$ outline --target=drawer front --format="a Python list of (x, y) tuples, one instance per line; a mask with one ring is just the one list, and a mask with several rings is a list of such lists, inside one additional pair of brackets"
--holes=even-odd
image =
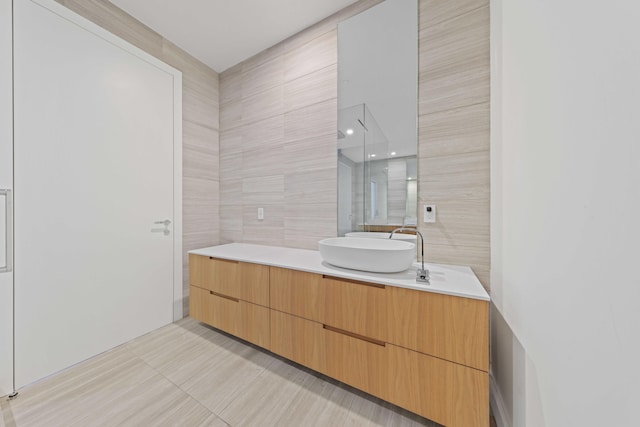
[(240, 331), (240, 301), (220, 294), (216, 294), (209, 290), (191, 286), (190, 289), (190, 315), (194, 318), (233, 335), (238, 336)]
[(208, 289), (215, 292), (268, 307), (269, 301), (269, 267), (264, 265), (240, 262), (231, 260), (225, 260), (189, 254), (190, 284), (204, 289)]
[(386, 340), (386, 317), (385, 286), (286, 269), (271, 267), (270, 272), (270, 307), (273, 309), (382, 341)]
[(353, 334), (325, 325), (323, 327), (326, 358), (326, 369), (325, 374), (347, 384), (383, 399), (388, 400), (388, 355), (386, 344), (363, 337), (357, 337)]
[(241, 287), (240, 290), (240, 299), (267, 307), (269, 306), (269, 266), (259, 264), (245, 263), (239, 262)]
[(270, 307), (279, 311), (295, 315), (299, 317), (320, 322), (321, 320), (321, 308), (323, 304), (321, 298), (320, 284), (322, 279), (320, 275), (282, 268), (270, 267)]
[(324, 341), (324, 330), (322, 324), (311, 321), (275, 310), (271, 310), (271, 351), (288, 359), (301, 364), (319, 372), (326, 372), (326, 359)]
[(489, 380), (488, 373), (389, 344), (388, 349), (389, 401), (395, 404), (448, 427), (489, 427)]
[(489, 355), (488, 332), (488, 302), (484, 301), (433, 293), (416, 291), (408, 289), (388, 287), (388, 342), (404, 347), (484, 371), (488, 371)]
[(270, 310), (266, 307), (254, 304), (240, 300), (240, 316), (237, 336), (247, 341), (266, 349), (270, 349)]
[(319, 322), (381, 341), (386, 341), (387, 329), (386, 288), (382, 285), (336, 278), (328, 276), (322, 276), (322, 292), (323, 312)]
[(215, 259), (204, 256), (189, 254), (189, 263), (190, 285), (209, 290), (235, 298), (241, 298), (240, 281), (240, 262), (234, 261)]
[(268, 308), (217, 293), (209, 290), (190, 286), (190, 315), (197, 320), (257, 345), (268, 349), (270, 345), (270, 314)]

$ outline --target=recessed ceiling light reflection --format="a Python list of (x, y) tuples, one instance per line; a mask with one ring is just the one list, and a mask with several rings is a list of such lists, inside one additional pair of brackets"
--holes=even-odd
[(354, 132), (354, 130), (350, 128), (346, 130), (346, 134), (348, 135), (352, 135)]
[(391, 152), (390, 155), (395, 156), (396, 154), (396, 152)]
[(374, 158), (375, 156), (376, 158), (376, 154), (371, 154), (370, 157)]

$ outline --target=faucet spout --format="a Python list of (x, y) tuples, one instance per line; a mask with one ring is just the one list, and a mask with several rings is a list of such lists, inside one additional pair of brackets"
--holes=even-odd
[(392, 239), (394, 233), (402, 231), (410, 231), (415, 233), (420, 238), (421, 248), (421, 268), (418, 269), (416, 273), (416, 282), (430, 284), (429, 270), (425, 269), (424, 260), (424, 239), (422, 234), (415, 228), (411, 228), (405, 226), (394, 229), (389, 235), (389, 239)]

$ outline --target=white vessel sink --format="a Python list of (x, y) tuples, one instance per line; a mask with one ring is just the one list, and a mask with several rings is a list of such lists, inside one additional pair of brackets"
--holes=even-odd
[[(381, 239), (388, 239), (390, 234), (389, 232), (350, 232), (345, 234), (345, 237), (374, 238)], [(415, 234), (394, 233), (392, 239), (393, 240), (398, 240), (407, 241), (415, 243), (417, 238)]]
[(415, 243), (397, 240), (350, 237), (337, 237), (320, 240), (319, 247), (321, 257), (328, 263), (339, 267), (370, 272), (389, 273), (400, 272), (408, 269), (413, 263), (415, 252)]

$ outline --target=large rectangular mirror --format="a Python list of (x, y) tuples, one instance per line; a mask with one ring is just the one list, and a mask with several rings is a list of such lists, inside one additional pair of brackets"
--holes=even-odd
[(379, 4), (340, 23), (338, 29), (338, 235), (343, 236), (351, 232), (369, 232), (390, 231), (402, 225), (416, 225), (417, 211), (417, 133), (418, 11), (417, 0), (385, 0)]

